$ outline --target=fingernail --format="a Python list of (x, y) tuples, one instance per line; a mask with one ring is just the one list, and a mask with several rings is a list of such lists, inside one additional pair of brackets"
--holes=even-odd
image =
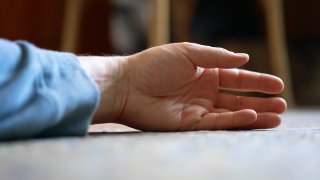
[(244, 56), (248, 57), (250, 56), (246, 53), (234, 53), (239, 56)]

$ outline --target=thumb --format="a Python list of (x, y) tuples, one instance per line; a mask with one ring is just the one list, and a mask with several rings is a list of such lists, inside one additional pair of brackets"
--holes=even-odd
[(234, 53), (225, 49), (201, 45), (193, 43), (189, 43), (185, 42), (187, 43), (180, 43), (172, 44), (175, 48), (179, 49), (188, 60), (196, 66), (202, 67), (205, 68), (235, 68), (240, 66), (248, 62), (249, 58), (249, 54), (239, 53)]

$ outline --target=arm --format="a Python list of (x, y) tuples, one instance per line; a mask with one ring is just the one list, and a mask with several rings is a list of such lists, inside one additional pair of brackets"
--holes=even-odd
[[(145, 131), (180, 131), (230, 129), (252, 129), (277, 127), (280, 123), (279, 115), (286, 110), (286, 102), (280, 98), (264, 98), (236, 96), (220, 92), (220, 88), (236, 91), (254, 91), (271, 94), (280, 93), (284, 87), (283, 82), (277, 77), (265, 74), (236, 69), (233, 69), (244, 64), (248, 61), (248, 54), (236, 54), (226, 50), (189, 43), (182, 43), (172, 44), (151, 48), (135, 55), (120, 57), (76, 57), (70, 54), (41, 50), (25, 42), (14, 43), (0, 40), (0, 55), (4, 65), (0, 67), (0, 98), (4, 104), (0, 111), (0, 139), (11, 139), (47, 136), (78, 135), (84, 135), (90, 122), (94, 124), (112, 122), (124, 124)], [(98, 107), (99, 96), (102, 97)]]

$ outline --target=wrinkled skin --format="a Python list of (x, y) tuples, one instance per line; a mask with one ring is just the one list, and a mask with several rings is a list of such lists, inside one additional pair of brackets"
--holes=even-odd
[[(249, 57), (245, 54), (237, 54), (221, 48), (216, 48), (189, 43), (175, 43), (151, 48), (134, 55), (119, 58), (118, 62), (110, 72), (114, 72), (112, 76), (113, 80), (101, 77), (106, 81), (112, 81), (111, 85), (100, 86), (102, 94), (102, 100), (98, 111), (94, 123), (111, 122), (120, 123), (144, 131), (182, 131), (205, 130), (251, 129), (272, 128), (280, 124), (280, 114), (286, 110), (286, 103), (283, 99), (275, 97), (271, 98), (264, 98), (237, 96), (221, 92), (221, 89), (243, 92), (260, 92), (270, 94), (277, 94), (283, 91), (284, 86), (282, 81), (275, 76), (242, 70), (236, 68), (248, 62)], [(109, 107), (113, 112), (105, 113)], [(110, 100), (109, 96), (114, 96)]]

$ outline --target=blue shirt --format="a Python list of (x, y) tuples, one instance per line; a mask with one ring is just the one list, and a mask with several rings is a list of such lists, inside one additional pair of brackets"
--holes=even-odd
[(0, 39), (0, 140), (21, 139), (38, 137), (61, 136), (72, 136), (85, 135), (97, 106), (100, 98), (97, 86), (82, 68), (75, 55), (68, 53), (56, 52), (37, 48), (33, 45), (24, 41), (12, 42), (4, 39)]

